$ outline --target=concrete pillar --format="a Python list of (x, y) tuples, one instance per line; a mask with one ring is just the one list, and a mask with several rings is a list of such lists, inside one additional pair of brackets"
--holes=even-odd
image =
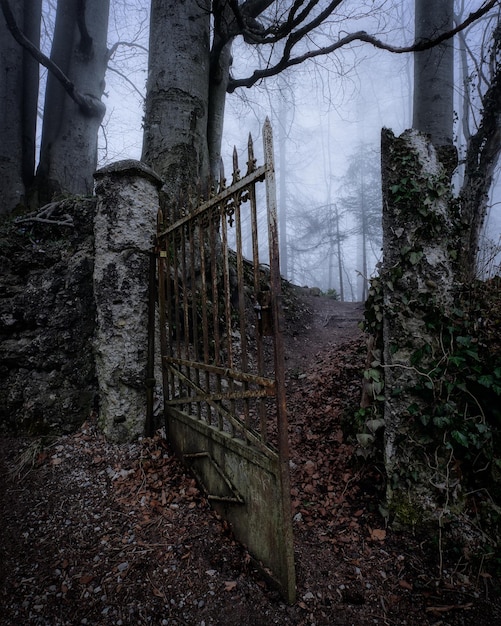
[(100, 398), (99, 423), (107, 438), (115, 442), (130, 441), (143, 434), (146, 415), (146, 375), (147, 351), (149, 254), (152, 248), (159, 202), (158, 194), (162, 181), (150, 168), (138, 161), (126, 160), (105, 167), (95, 173), (97, 202), (97, 211), (94, 224), (95, 242), (94, 293), (97, 313), (97, 325), (95, 339), (96, 371)]

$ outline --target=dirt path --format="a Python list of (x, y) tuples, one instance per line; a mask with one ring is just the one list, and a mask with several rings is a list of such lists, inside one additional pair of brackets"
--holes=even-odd
[(497, 595), (500, 583), (462, 555), (444, 559), (442, 577), (437, 577), (438, 550), (436, 544), (411, 535), (402, 535), (386, 527), (378, 509), (383, 476), (374, 467), (357, 465), (355, 444), (343, 434), (341, 425), (358, 402), (365, 344), (357, 325), (362, 312), (359, 304), (341, 304), (324, 298), (307, 297), (286, 334), (291, 451), (291, 473), (298, 602), (287, 607), (255, 570), (244, 548), (235, 542), (227, 525), (212, 512), (205, 498), (159, 437), (124, 446), (107, 444), (90, 421), (75, 434), (58, 439), (42, 449), (37, 441), (0, 439), (2, 502), (0, 517), (0, 625), (23, 624), (41, 626), (109, 625), (208, 626), (269, 626), (273, 624), (296, 626), (490, 626), (501, 623), (501, 610)]
[(291, 371), (295, 369), (308, 369), (315, 364), (318, 356), (335, 346), (361, 336), (362, 333), (358, 325), (363, 317), (363, 303), (346, 302), (342, 303), (327, 297), (307, 295), (303, 297), (304, 312), (297, 321), (293, 321), (287, 329), (285, 336), (285, 350), (286, 368)]

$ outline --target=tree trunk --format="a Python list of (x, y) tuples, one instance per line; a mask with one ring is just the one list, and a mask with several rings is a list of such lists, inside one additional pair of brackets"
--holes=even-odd
[[(435, 147), (452, 146), (453, 142), (453, 75), (454, 57), (453, 40), (451, 39), (426, 51), (414, 53), (414, 93), (413, 128), (429, 135)], [(417, 42), (431, 39), (453, 28), (453, 0), (415, 0), (415, 37)]]
[(279, 213), (280, 257), (281, 273), (285, 278), (289, 278), (288, 265), (287, 225), (287, 161), (286, 146), (287, 142), (286, 131), (288, 112), (284, 96), (281, 95), (279, 101), (278, 120), (279, 138), (278, 136), (279, 158), (279, 170), (280, 174), (279, 183)]
[(480, 235), (488, 208), (489, 194), (501, 150), (501, 125), (500, 121), (501, 101), (501, 64), (499, 60), (501, 49), (501, 23), (493, 31), (493, 40), (490, 52), (490, 81), (489, 86), (482, 99), (483, 110), (481, 121), (475, 133), (468, 138), (464, 177), (459, 197), (460, 201), (461, 235), (462, 239), (460, 264), (461, 278), (465, 281), (470, 281), (476, 276), (476, 264)]
[(145, 112), (142, 160), (155, 170), (164, 181), (165, 200), (173, 207), (180, 198), (194, 192), (198, 183), (205, 183), (209, 174), (209, 160), (207, 136), (209, 97), (210, 47), (210, 2), (206, 0), (153, 0), (151, 12), (149, 69)]
[(58, 80), (49, 72), (47, 80), (40, 162), (37, 174), (37, 183), (40, 203), (49, 201), (54, 194), (63, 193), (88, 195), (93, 192), (93, 176), (97, 163), (97, 135), (105, 110), (101, 99), (104, 89), (104, 79), (107, 63), (107, 31), (109, 11), (109, 0), (71, 0), (58, 3), (51, 59), (73, 83), (79, 92), (86, 95), (91, 103), (92, 107), (83, 107), (75, 103), (68, 95)]
[[(413, 510), (413, 514), (424, 515), (424, 507), (433, 516), (438, 492), (433, 492), (432, 485), (442, 483), (446, 451), (441, 441), (433, 441), (433, 434), (423, 429), (422, 417), (428, 413), (427, 400), (419, 390), (425, 388), (434, 362), (442, 352), (439, 327), (454, 304), (454, 274), (449, 250), (454, 244), (454, 225), (450, 217), (450, 175), (438, 158), (436, 150), (427, 137), (415, 131), (407, 131), (397, 139), (389, 130), (384, 130), (382, 137), (383, 222), (383, 246), (384, 260), (380, 277), (383, 306), (383, 338), (382, 363), (384, 374), (384, 417), (385, 431), (384, 444), (385, 464), (388, 477), (388, 498), (397, 518), (401, 513), (399, 507), (403, 498)], [(428, 451), (423, 442), (431, 439), (431, 447)]]
[(210, 174), (213, 181), (217, 180), (219, 175), (221, 156), (221, 147), (223, 131), (226, 96), (229, 79), (229, 71), (232, 59), (231, 50), (231, 41), (224, 45), (218, 59), (211, 60), (211, 66), (209, 88), (209, 104), (207, 125), (207, 137), (210, 168)]
[[(2, 78), (0, 82), (0, 132), (2, 139), (0, 146), (0, 214), (11, 212), (17, 205), (26, 203), (25, 194), (33, 179), (34, 173), (36, 123), (38, 92), (38, 65), (30, 55), (20, 47), (7, 28), (3, 15), (0, 15), (0, 57), (2, 61)], [(40, 34), (41, 0), (24, 0), (24, 2), (17, 2), (11, 7), (15, 18), (22, 31), (35, 45), (39, 45)]]

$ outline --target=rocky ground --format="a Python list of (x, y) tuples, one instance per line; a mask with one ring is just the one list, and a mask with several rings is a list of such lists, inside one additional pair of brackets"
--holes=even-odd
[(362, 314), (361, 306), (306, 295), (302, 312), (287, 333), (288, 406), (290, 415), (291, 471), (298, 601), (288, 607), (263, 579), (244, 548), (235, 542), (227, 525), (213, 512), (191, 476), (186, 473), (160, 435), (122, 446), (108, 444), (96, 429), (92, 416), (76, 433), (48, 441), (20, 439), (0, 439), (1, 479), (0, 560), (0, 625), (176, 625), (203, 626), (334, 625), (481, 626), (501, 623), (500, 582), (477, 554), (445, 552), (438, 540), (399, 533), (387, 527), (379, 509), (383, 478), (376, 465), (362, 464), (351, 439), (342, 432), (342, 423), (355, 409), (361, 394), (361, 373), (365, 359), (365, 343), (357, 324)]

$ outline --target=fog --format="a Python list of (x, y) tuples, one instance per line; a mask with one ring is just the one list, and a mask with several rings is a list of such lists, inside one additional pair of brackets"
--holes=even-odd
[[(258, 162), (262, 162), (261, 127), (267, 115), (271, 119), (274, 137), (283, 274), (297, 284), (315, 286), (340, 293), (340, 262), (344, 282), (343, 299), (356, 300), (364, 298), (364, 280), (374, 273), (381, 254), (380, 232), (374, 222), (366, 240), (366, 266), (362, 261), (362, 242), (352, 196), (363, 192), (370, 202), (380, 203), (380, 189), (365, 171), (360, 173), (360, 188), (347, 183), (348, 170), (358, 151), (368, 155), (370, 170), (379, 168), (379, 146), (381, 127), (389, 127), (396, 135), (412, 125), (413, 58), (411, 54), (396, 54), (375, 49), (367, 44), (355, 43), (329, 56), (306, 62), (249, 89), (239, 88), (227, 98), (222, 154), (228, 173), (234, 145), (244, 161), (248, 132), (253, 135)], [(100, 165), (123, 158), (141, 158), (143, 98), (147, 69), (147, 2), (137, 4), (137, 15), (124, 14), (122, 3), (112, 2), (114, 12), (110, 21), (109, 46), (116, 41), (134, 41), (137, 46), (119, 46), (111, 64), (113, 69), (107, 73), (107, 112), (100, 141)], [(377, 3), (385, 7), (386, 12), (364, 19), (353, 17), (326, 24), (325, 39), (338, 37), (340, 33), (363, 29), (394, 45), (411, 44), (413, 39), (413, 2), (386, 1)], [(498, 184), (492, 198), (493, 209), (486, 221), (486, 258), (481, 262), (487, 274), (492, 273), (500, 262), (497, 253), (501, 223), (497, 209), (501, 192)], [(235, 41), (232, 76), (247, 76), (267, 61), (259, 50)], [(458, 51), (456, 43), (456, 111), (462, 111), (463, 93)], [(327, 224), (334, 224), (343, 238), (337, 247), (337, 235), (333, 232), (330, 243), (325, 239)], [(482, 28), (469, 30), (469, 44), (473, 49), (479, 44)], [(480, 6), (480, 0), (460, 2), (465, 14)], [(314, 216), (323, 226), (314, 238)], [(460, 157), (463, 153), (460, 129), (457, 124)], [(362, 0), (356, 6), (364, 8), (373, 4)]]

